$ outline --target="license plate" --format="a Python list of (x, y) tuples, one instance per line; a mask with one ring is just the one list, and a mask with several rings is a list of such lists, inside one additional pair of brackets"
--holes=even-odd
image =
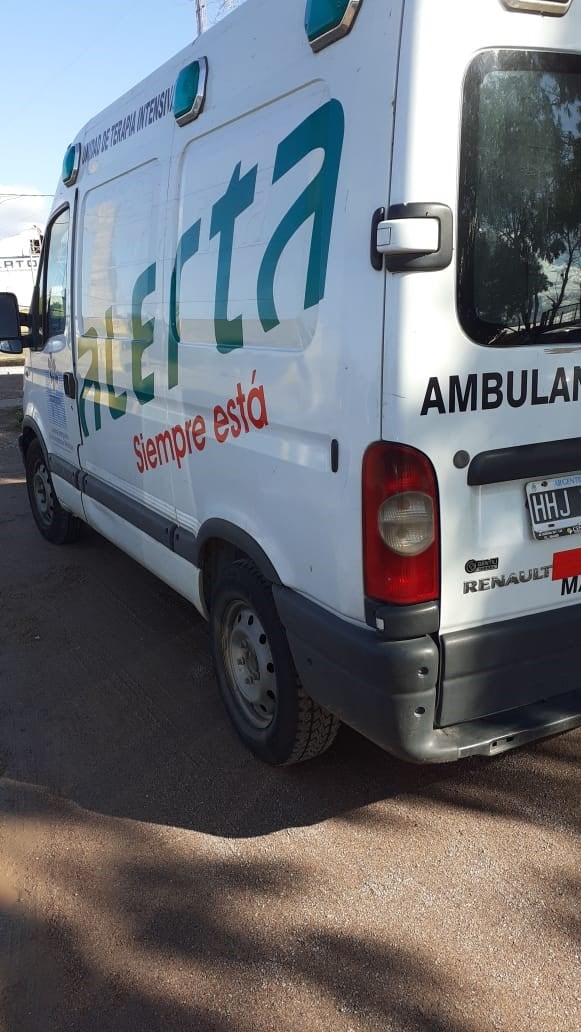
[(581, 475), (569, 475), (526, 484), (526, 492), (531, 520), (532, 532), (535, 539), (539, 540), (581, 533)]

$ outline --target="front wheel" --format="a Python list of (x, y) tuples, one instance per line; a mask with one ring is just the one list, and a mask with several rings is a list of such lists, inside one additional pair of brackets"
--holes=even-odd
[(60, 505), (56, 496), (45, 456), (39, 441), (35, 439), (30, 444), (26, 452), (25, 464), (28, 495), (33, 517), (40, 532), (45, 539), (56, 544), (65, 544), (78, 540), (82, 522), (64, 510)]
[(226, 709), (241, 739), (259, 759), (274, 765), (288, 765), (309, 759), (325, 751), (335, 739), (340, 722), (305, 694), (298, 678), (283, 628), (278, 618), (270, 586), (250, 561), (241, 560), (226, 568), (220, 576), (213, 595), (210, 611), (211, 645), (217, 679)]

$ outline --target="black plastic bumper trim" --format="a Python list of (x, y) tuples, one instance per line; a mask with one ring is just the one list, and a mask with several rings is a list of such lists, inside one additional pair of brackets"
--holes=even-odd
[(427, 636), (402, 641), (384, 642), (368, 627), (352, 624), (287, 588), (274, 586), (273, 592), (278, 612), (285, 629), (295, 664), (306, 692), (321, 705), (338, 716), (341, 720), (392, 754), (417, 762), (457, 758), (457, 753), (443, 742), (439, 744), (434, 736), (434, 717), (439, 660), (437, 645)]
[(84, 480), (83, 493), (106, 507), (158, 542), (172, 548), (173, 536), (176, 529), (176, 524), (163, 515), (152, 511), (142, 504), (109, 485), (89, 474)]
[(55, 455), (48, 456), (50, 470), (87, 496), (95, 500), (193, 565), (199, 568), (203, 560), (203, 550), (213, 538), (228, 542), (250, 557), (262, 573), (271, 583), (280, 584), (280, 577), (266, 554), (253, 538), (240, 528), (229, 522), (218, 518), (207, 520), (201, 527), (197, 535), (185, 529), (164, 515), (151, 510), (142, 503), (134, 499), (89, 473)]
[(441, 639), (442, 657), (442, 682), (436, 722), (443, 727), (530, 705), (541, 699), (547, 700), (563, 692), (565, 688), (579, 683), (579, 640), (581, 628), (581, 604), (574, 604), (546, 612), (532, 614), (443, 635)]
[(365, 615), (367, 624), (375, 629), (382, 639), (390, 641), (408, 639), (438, 633), (440, 614), (438, 601), (433, 601), (411, 605), (399, 605), (382, 603), (370, 598), (365, 598)]
[(534, 479), (545, 476), (554, 476), (581, 471), (581, 437), (567, 440), (544, 442), (535, 444), (485, 451), (474, 456), (469, 464), (467, 480), (469, 486), (477, 486), (526, 479)]
[(294, 661), (306, 692), (345, 722), (390, 753), (408, 761), (419, 763), (452, 761), (474, 754), (490, 756), (528, 742), (581, 725), (581, 691), (576, 691), (541, 699), (508, 711), (443, 727), (436, 726), (436, 713), (439, 649), (431, 637), (425, 636), (403, 641), (383, 641), (367, 627), (352, 624), (286, 588), (274, 587), (273, 592), (280, 617), (285, 627)]
[(199, 563), (199, 546), (196, 535), (176, 525), (173, 537), (173, 551), (182, 558), (197, 566)]
[(82, 490), (82, 482), (85, 475), (82, 470), (58, 456), (51, 454), (49, 456), (49, 465), (50, 471), (64, 480), (78, 490)]
[(492, 756), (524, 745), (542, 738), (562, 733), (581, 726), (581, 691), (575, 690), (523, 707), (490, 717), (468, 722), (444, 729), (437, 733), (447, 737), (450, 742), (456, 742), (459, 759), (474, 755)]

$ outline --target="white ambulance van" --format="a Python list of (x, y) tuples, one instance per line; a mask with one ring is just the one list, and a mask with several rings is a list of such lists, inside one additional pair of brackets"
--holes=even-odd
[[(305, 760), (329, 747), (342, 720), (400, 758), (423, 762), (492, 754), (581, 725), (581, 0), (250, 0), (86, 125), (68, 150), (47, 230), (28, 332), (19, 329), (26, 356), (22, 448), (32, 511), (41, 533), (52, 543), (72, 541), (84, 521), (182, 594), (209, 620), (217, 681), (236, 731), (257, 756), (276, 765)], [(15, 299), (2, 295), (0, 335), (10, 339), (19, 333)]]

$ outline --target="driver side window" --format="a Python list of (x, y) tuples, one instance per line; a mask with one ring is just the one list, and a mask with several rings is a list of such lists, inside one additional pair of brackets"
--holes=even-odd
[(45, 272), (40, 304), (40, 322), (43, 344), (53, 337), (65, 333), (67, 313), (67, 279), (70, 213), (66, 208), (54, 221), (48, 229), (48, 248), (45, 254)]

